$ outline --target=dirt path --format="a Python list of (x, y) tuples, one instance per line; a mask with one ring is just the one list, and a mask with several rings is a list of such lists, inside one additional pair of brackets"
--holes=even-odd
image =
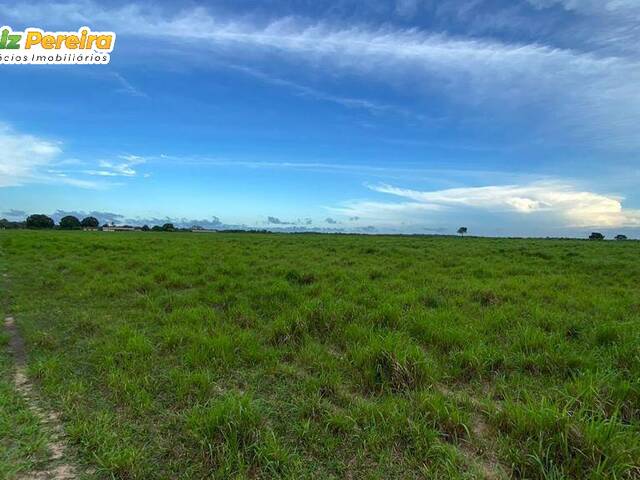
[(66, 460), (66, 446), (64, 442), (64, 431), (57, 412), (43, 409), (38, 404), (37, 397), (34, 392), (34, 386), (29, 380), (26, 373), (26, 356), (24, 343), (18, 331), (13, 317), (5, 317), (4, 324), (5, 328), (10, 337), (9, 346), (14, 359), (15, 371), (13, 380), (15, 388), (25, 399), (30, 409), (40, 420), (43, 425), (53, 434), (48, 446), (50, 453), (48, 464), (45, 470), (31, 472), (19, 476), (17, 480), (74, 480), (79, 478), (78, 469)]
[(460, 446), (460, 450), (470, 463), (476, 466), (482, 474), (485, 480), (498, 480), (505, 479), (509, 477), (501, 464), (495, 451), (494, 441), (489, 433), (491, 429), (486, 422), (484, 418), (484, 409), (482, 403), (475, 398), (467, 394), (462, 394), (454, 392), (445, 386), (441, 384), (438, 388), (440, 392), (451, 398), (469, 402), (475, 411), (472, 415), (470, 429), (470, 433), (475, 441), (476, 445), (463, 441)]

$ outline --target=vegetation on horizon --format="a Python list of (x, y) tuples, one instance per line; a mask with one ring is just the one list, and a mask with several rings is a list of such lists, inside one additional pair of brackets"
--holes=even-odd
[[(156, 232), (178, 232), (205, 231), (207, 230), (197, 224), (190, 227), (181, 226), (177, 227), (172, 223), (165, 223), (162, 225), (154, 225), (151, 227), (145, 224), (141, 226), (106, 224), (100, 226), (98, 219), (92, 216), (88, 216), (81, 220), (71, 214), (61, 218), (57, 227), (54, 220), (50, 217), (44, 214), (35, 214), (30, 216), (23, 222), (10, 221), (4, 218), (0, 219), (0, 229), (48, 229), (77, 230), (81, 229), (94, 230), (108, 229), (110, 227), (120, 228), (135, 231), (147, 232), (151, 231)], [(230, 229), (226, 228), (218, 231), (233, 233), (272, 233), (267, 229), (261, 229), (248, 227), (244, 229)], [(592, 240), (604, 240), (606, 237), (602, 233), (596, 232), (592, 232), (587, 239)], [(455, 233), (463, 237), (468, 233), (468, 227), (459, 227)], [(619, 241), (628, 239), (626, 235), (622, 234), (618, 234), (613, 238)], [(301, 232), (287, 232), (290, 233), (323, 233), (306, 230)], [(337, 232), (331, 232), (332, 235)], [(431, 234), (429, 236), (435, 236)]]
[(640, 243), (383, 236), (275, 235), (246, 234), (207, 235), (147, 233), (105, 234), (88, 232), (0, 231), (0, 257), (10, 275), (2, 294), (27, 342), (30, 372), (45, 397), (61, 412), (70, 441), (98, 478), (183, 479), (218, 478), (476, 478), (631, 479), (640, 476), (640, 293), (638, 289)]

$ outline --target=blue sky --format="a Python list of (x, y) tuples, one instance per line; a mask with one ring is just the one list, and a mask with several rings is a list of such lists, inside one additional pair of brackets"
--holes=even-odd
[(210, 2), (22, 2), (0, 3), (0, 22), (17, 30), (27, 27), (70, 31), (86, 25), (95, 30), (114, 30), (118, 37), (109, 65), (83, 66), (0, 65), (5, 90), (0, 118), (0, 215), (17, 219), (28, 213), (98, 212), (102, 220), (133, 223), (172, 221), (182, 224), (361, 232), (454, 233), (462, 224), (478, 235), (583, 236), (591, 230), (640, 236), (640, 149), (640, 22), (640, 4), (635, 0), (434, 0), (234, 1)]

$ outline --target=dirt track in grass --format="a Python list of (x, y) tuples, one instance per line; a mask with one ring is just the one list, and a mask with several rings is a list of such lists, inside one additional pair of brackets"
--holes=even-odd
[(68, 461), (66, 453), (66, 446), (64, 440), (64, 431), (58, 413), (50, 410), (46, 410), (41, 407), (34, 392), (34, 387), (28, 378), (26, 370), (26, 355), (24, 343), (19, 333), (13, 317), (9, 316), (4, 319), (5, 330), (10, 336), (9, 346), (15, 363), (15, 372), (13, 378), (13, 382), (16, 389), (25, 399), (30, 409), (40, 420), (45, 427), (52, 432), (52, 437), (48, 445), (50, 454), (48, 463), (45, 469), (21, 475), (18, 480), (73, 480), (78, 478), (77, 468)]

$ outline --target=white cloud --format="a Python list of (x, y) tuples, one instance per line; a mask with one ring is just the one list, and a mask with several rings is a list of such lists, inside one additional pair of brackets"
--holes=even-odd
[(432, 215), (434, 213), (443, 211), (446, 208), (440, 205), (417, 202), (384, 202), (363, 200), (346, 202), (342, 205), (337, 207), (327, 207), (328, 210), (334, 213), (345, 217), (353, 224), (365, 222), (380, 227), (393, 227), (408, 224), (406, 223), (424, 224), (425, 217)]
[(396, 0), (395, 9), (397, 14), (403, 17), (411, 17), (415, 15), (418, 9), (419, 5), (419, 0)]
[(147, 162), (145, 158), (140, 156), (128, 154), (126, 155), (121, 155), (117, 158), (122, 161), (117, 162), (102, 160), (99, 163), (99, 170), (94, 169), (88, 170), (84, 170), (86, 174), (95, 176), (112, 177), (134, 177), (139, 173), (133, 168), (133, 166)]
[(593, 14), (595, 13), (615, 15), (616, 14), (627, 14), (636, 11), (640, 11), (640, 3), (636, 0), (527, 0), (533, 5), (538, 8), (547, 8), (558, 4), (567, 10)]
[(640, 13), (640, 2), (636, 0), (528, 0), (529, 4), (540, 10), (552, 8), (561, 8), (571, 16), (571, 22), (563, 22), (564, 27), (555, 34), (581, 47), (620, 57), (639, 58), (637, 46), (640, 39), (640, 31), (638, 20)]
[(400, 222), (413, 221), (417, 223), (424, 212), (451, 211), (473, 209), (489, 213), (513, 214), (518, 216), (535, 215), (538, 222), (541, 218), (560, 227), (640, 227), (640, 210), (622, 209), (622, 198), (581, 190), (570, 184), (561, 182), (546, 181), (520, 185), (512, 185), (460, 188), (432, 191), (420, 191), (385, 185), (369, 186), (374, 191), (401, 197), (412, 201), (399, 203), (362, 201), (352, 202), (332, 210), (344, 215), (361, 217), (369, 221), (377, 220), (383, 222), (395, 221)]
[(111, 72), (111, 75), (114, 79), (121, 87), (116, 91), (135, 97), (148, 97), (148, 95), (130, 83), (125, 77), (120, 74), (116, 72)]
[(6, 124), (0, 124), (0, 172), (0, 187), (17, 186), (27, 183), (51, 181), (56, 177), (65, 183), (71, 183), (75, 181), (55, 174), (48, 173), (46, 168), (52, 166), (62, 151), (59, 143), (41, 138), (36, 136), (22, 133), (16, 131)]
[(373, 114), (390, 113), (398, 114), (402, 116), (422, 118), (420, 115), (416, 115), (405, 109), (392, 105), (382, 103), (360, 98), (348, 97), (332, 94), (288, 80), (270, 75), (253, 68), (236, 65), (228, 65), (228, 67), (246, 74), (270, 84), (288, 88), (292, 90), (298, 95), (336, 104), (341, 105), (350, 109), (361, 109), (366, 110)]
[(86, 164), (86, 162), (72, 158), (63, 158), (64, 153), (61, 142), (49, 140), (33, 135), (20, 132), (6, 124), (0, 123), (0, 187), (22, 186), (26, 184), (39, 183), (64, 184), (81, 188), (97, 189), (115, 185), (80, 178), (82, 173), (100, 176), (134, 176), (138, 173), (131, 167), (145, 162), (144, 158), (133, 155), (122, 155), (117, 162), (104, 161), (99, 164), (101, 169), (82, 172), (68, 168)]
[[(447, 95), (451, 101), (473, 108), (480, 105), (494, 110), (520, 114), (525, 107), (542, 114), (550, 133), (598, 146), (632, 148), (640, 146), (640, 98), (637, 94), (637, 86), (640, 82), (640, 63), (636, 57), (604, 56), (598, 52), (591, 53), (532, 43), (525, 44), (507, 43), (491, 39), (463, 38), (431, 33), (422, 30), (364, 25), (345, 25), (286, 17), (264, 23), (253, 22), (243, 17), (216, 17), (201, 7), (186, 9), (169, 16), (160, 10), (135, 4), (113, 8), (103, 7), (91, 2), (77, 3), (0, 7), (0, 13), (9, 18), (69, 25), (85, 22), (115, 29), (122, 35), (133, 35), (174, 42), (185, 53), (203, 49), (208, 62), (211, 54), (232, 54), (235, 59), (243, 58), (248, 62), (267, 53), (332, 72), (351, 71), (380, 80), (385, 80), (404, 89), (410, 86), (416, 94), (436, 92)], [(608, 0), (608, 9), (621, 8), (632, 4), (628, 1)], [(579, 4), (564, 0), (567, 7)]]

